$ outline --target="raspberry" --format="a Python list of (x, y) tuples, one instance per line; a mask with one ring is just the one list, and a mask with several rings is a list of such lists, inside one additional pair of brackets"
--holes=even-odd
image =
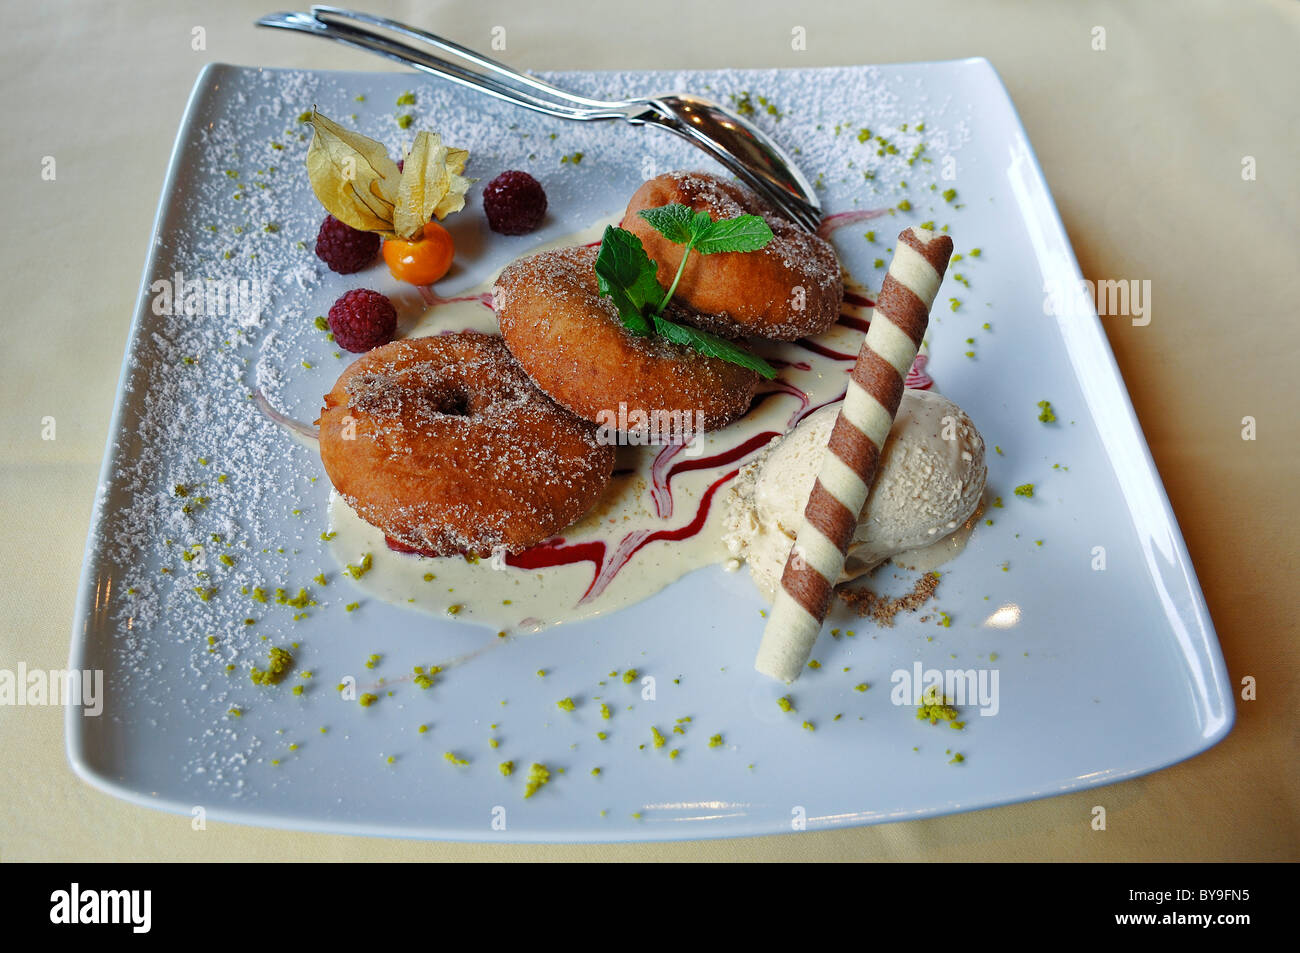
[(541, 184), (527, 172), (513, 170), (502, 173), (490, 182), (483, 191), (483, 204), (490, 228), (497, 233), (508, 235), (522, 235), (533, 231), (541, 224), (547, 209), (547, 199)]
[(380, 238), (378, 234), (357, 230), (330, 215), (326, 216), (320, 227), (315, 248), (316, 255), (335, 273), (350, 274), (361, 270), (373, 262), (379, 250)]
[(328, 315), (328, 323), (337, 343), (343, 348), (352, 352), (361, 353), (391, 341), (396, 329), (396, 311), (389, 299), (380, 293), (366, 289), (354, 289), (341, 296), (330, 309)]

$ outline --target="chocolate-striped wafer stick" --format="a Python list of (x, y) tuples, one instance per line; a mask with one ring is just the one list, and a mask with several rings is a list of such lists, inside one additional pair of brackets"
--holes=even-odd
[(759, 672), (787, 682), (796, 679), (807, 662), (829, 606), (835, 583), (843, 571), (848, 547), (865, 504), (904, 389), (904, 380), (928, 327), (929, 313), (952, 252), (951, 238), (914, 227), (903, 230), (876, 302), (872, 318), (852, 372), (847, 393), (832, 431), (817, 480), (810, 495), (768, 619), (755, 665)]

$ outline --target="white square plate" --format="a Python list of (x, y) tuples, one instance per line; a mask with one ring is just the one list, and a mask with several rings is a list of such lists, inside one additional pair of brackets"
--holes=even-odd
[[(950, 626), (905, 615), (892, 630), (840, 619), (858, 635), (818, 643), (821, 666), (786, 690), (751, 671), (764, 605), (746, 574), (702, 569), (625, 611), (513, 640), (447, 673), (427, 692), (410, 685), (411, 669), (475, 651), (495, 634), (370, 600), (354, 613), (342, 608), (357, 597), (321, 542), (329, 490), (317, 457), (260, 416), (247, 396), (255, 383), (292, 416), (311, 421), (343, 363), (311, 321), (348, 287), (379, 287), (409, 310), (417, 299), (378, 268), (346, 279), (326, 271), (310, 251), (322, 213), (305, 180), (303, 111), (314, 105), (397, 148), (400, 112), (471, 152), (470, 175), (523, 167), (545, 182), (552, 212), (538, 235), (510, 240), (487, 231), (475, 188), (454, 225), (460, 263), (438, 292), (470, 288), (526, 249), (617, 213), (647, 173), (710, 164), (685, 143), (649, 130), (548, 120), (418, 75), (256, 70), (214, 64), (200, 76), (175, 146), (124, 364), (85, 561), (70, 666), (104, 671), (105, 709), (98, 718), (68, 708), (68, 757), (86, 781), (135, 803), (217, 819), (311, 830), (449, 839), (587, 841), (718, 837), (863, 824), (968, 810), (1113, 782), (1167, 766), (1217, 743), (1233, 724), (1232, 691), (1193, 568), (1094, 310), (1045, 315), (1045, 288), (1076, 288), (1081, 275), (1035, 158), (1003, 85), (984, 59), (912, 65), (799, 70), (557, 74), (555, 82), (591, 95), (622, 96), (677, 89), (755, 105), (755, 120), (793, 151), (831, 212), (911, 203), (911, 209), (835, 234), (840, 257), (867, 286), (878, 287), (892, 236), (908, 223), (946, 224), (965, 260), (950, 269), (930, 328), (930, 373), (979, 425), (990, 445), (989, 491), (1005, 501), (946, 570), (937, 598)], [(891, 674), (913, 667), (998, 670), (1000, 695), (995, 717), (967, 710), (964, 732), (929, 724), (890, 700)], [(233, 277), (259, 282), (265, 305), (232, 315), (157, 315), (158, 280)], [(293, 640), (305, 693), (252, 685), (246, 666)], [(252, 604), (243, 587), (307, 587), (318, 602), (297, 622), (292, 607)], [(334, 685), (345, 675), (387, 680), (372, 708), (339, 700)], [(653, 702), (608, 673), (633, 666), (657, 680)], [(647, 742), (689, 715), (676, 760)], [(551, 784), (524, 800), (524, 776), (531, 761), (551, 766)], [(880, 157), (866, 127), (901, 147)], [(1037, 401), (1051, 400), (1058, 421), (1039, 423)], [(593, 695), (611, 700), (615, 717), (603, 722)], [(799, 714), (783, 714), (774, 701), (788, 692)], [(188, 563), (180, 554), (198, 542), (207, 552)], [(417, 93), (414, 108), (393, 105), (405, 90)], [(566, 695), (580, 703), (571, 715), (554, 707)], [(520, 770), (504, 779), (496, 765), (510, 758)], [(1036, 485), (1032, 500), (1012, 495), (1025, 482)]]

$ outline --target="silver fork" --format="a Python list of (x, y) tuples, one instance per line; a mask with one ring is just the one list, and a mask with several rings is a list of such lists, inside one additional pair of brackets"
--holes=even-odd
[[(763, 132), (738, 115), (705, 98), (685, 93), (615, 101), (596, 100), (580, 96), (518, 71), (449, 40), (390, 19), (330, 6), (314, 5), (310, 13), (290, 12), (271, 14), (257, 21), (260, 26), (305, 32), (377, 54), (495, 97), (553, 117), (584, 121), (623, 120), (634, 125), (653, 126), (673, 132), (705, 151), (787, 216), (810, 231), (816, 231), (824, 213), (812, 187), (785, 152)], [(455, 63), (403, 41), (400, 36), (456, 57), (475, 69)]]

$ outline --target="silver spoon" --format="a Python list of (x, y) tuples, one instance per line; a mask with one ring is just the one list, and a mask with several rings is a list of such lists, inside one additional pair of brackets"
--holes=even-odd
[[(318, 4), (309, 13), (291, 12), (271, 14), (257, 21), (259, 26), (294, 30), (320, 36), (394, 60), (517, 105), (555, 117), (585, 121), (622, 120), (637, 125), (655, 126), (676, 133), (709, 154), (791, 219), (815, 233), (823, 214), (814, 190), (785, 152), (769, 137), (746, 120), (710, 100), (690, 94), (669, 94), (639, 99), (607, 101), (586, 98), (561, 89), (438, 36), (384, 17)], [(405, 37), (459, 58), (477, 69), (454, 63), (395, 38)]]

